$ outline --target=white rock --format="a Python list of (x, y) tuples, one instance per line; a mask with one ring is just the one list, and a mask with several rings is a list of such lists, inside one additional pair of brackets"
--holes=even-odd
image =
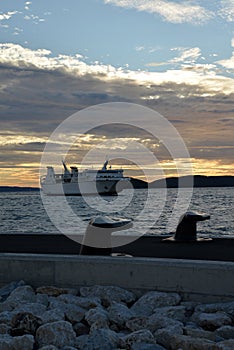
[(206, 313), (194, 314), (193, 317), (194, 321), (200, 326), (204, 328), (206, 330), (214, 331), (216, 329), (224, 325), (230, 325), (232, 324), (232, 320), (230, 316), (229, 316), (225, 313), (221, 311), (217, 311), (219, 312), (211, 313)]
[(171, 306), (176, 305), (180, 302), (181, 298), (178, 293), (168, 293), (153, 291), (151, 291), (142, 296), (142, 297), (135, 302), (131, 308), (131, 309), (136, 315), (143, 316), (149, 316), (154, 313), (155, 308), (166, 306)]
[(133, 344), (138, 343), (143, 343), (154, 344), (156, 343), (153, 335), (150, 331), (146, 329), (142, 329), (129, 334), (121, 338), (120, 342), (120, 346), (125, 348), (130, 349), (132, 348)]
[(116, 324), (121, 327), (122, 327), (125, 325), (126, 321), (133, 317), (134, 317), (135, 314), (125, 305), (120, 303), (115, 302), (114, 301), (108, 309), (108, 313), (110, 321)]
[(86, 310), (74, 304), (69, 304), (61, 301), (56, 298), (52, 297), (54, 298), (49, 298), (50, 302), (49, 305), (49, 309), (51, 310), (55, 309), (61, 311), (59, 312), (64, 312), (64, 313), (66, 317), (70, 322), (75, 323), (81, 321), (84, 317)]
[(170, 328), (172, 329), (173, 327), (173, 332), (176, 334), (183, 334), (183, 323), (179, 321), (166, 317), (158, 316), (158, 314), (152, 314), (148, 319), (146, 323), (146, 328), (152, 331), (153, 332), (161, 328), (171, 327)]
[(230, 325), (226, 326), (223, 326), (217, 329), (215, 332), (216, 335), (221, 337), (225, 339), (232, 339), (230, 338), (234, 339), (234, 326), (229, 326)]
[(121, 302), (130, 303), (134, 301), (136, 297), (133, 293), (122, 288), (115, 286), (99, 286), (95, 285), (97, 286), (87, 287), (82, 287), (80, 288), (80, 292), (81, 296), (86, 297), (97, 297), (101, 299), (102, 300), (107, 301), (110, 305), (113, 301), (117, 302)]
[(22, 279), (21, 281), (11, 282), (11, 283), (4, 286), (0, 288), (0, 296), (2, 301), (4, 301), (11, 293), (11, 292), (20, 286), (26, 285), (25, 284), (25, 283)]
[(165, 348), (160, 345), (156, 344), (139, 343), (134, 343), (131, 348), (131, 350), (166, 350)]
[(190, 315), (190, 314), (185, 306), (178, 305), (180, 306), (170, 306), (157, 308), (154, 310), (154, 314), (156, 314), (159, 316), (171, 318), (182, 322), (186, 322), (186, 321)]
[(48, 323), (64, 320), (65, 320), (65, 313), (61, 310), (54, 309), (52, 310), (48, 310), (43, 313), (40, 317), (42, 321), (43, 324)]
[(36, 296), (34, 291), (31, 286), (27, 285), (23, 286), (21, 286), (14, 289), (6, 300), (6, 302), (14, 307), (14, 308), (23, 303), (32, 303), (36, 302)]
[(217, 336), (214, 332), (206, 331), (199, 327), (200, 328), (189, 327), (191, 326), (187, 326), (185, 327), (184, 328), (184, 335), (187, 335), (194, 338), (204, 338), (213, 341), (217, 341)]
[(230, 302), (218, 303), (208, 304), (204, 304), (198, 305), (195, 309), (196, 314), (197, 312), (214, 313), (220, 311), (222, 311), (228, 314), (234, 319), (234, 301)]
[(94, 308), (100, 306), (101, 308), (101, 302), (100, 298), (93, 297), (89, 298), (81, 297), (68, 294), (61, 294), (57, 299), (63, 302), (72, 304), (76, 305), (85, 309), (89, 309)]
[(228, 339), (230, 340), (226, 340), (218, 343), (217, 346), (217, 350), (233, 350), (234, 348), (234, 339)]
[(0, 349), (3, 350), (33, 350), (34, 346), (34, 337), (31, 335), (25, 335), (18, 337), (12, 337), (8, 335), (4, 335), (0, 336)]
[(36, 303), (27, 303), (20, 305), (19, 305), (14, 309), (14, 313), (15, 312), (19, 313), (28, 312), (34, 315), (35, 316), (40, 317), (46, 310), (46, 306), (44, 304), (40, 304), (35, 302)]
[(106, 329), (99, 329), (94, 331), (91, 335), (85, 335), (78, 337), (76, 343), (76, 347), (80, 350), (112, 350), (118, 347), (120, 339), (116, 332)]
[(108, 328), (109, 326), (109, 321), (108, 312), (103, 309), (99, 307), (96, 308), (88, 310), (85, 314), (85, 319), (92, 328), (93, 329), (104, 328)]
[(66, 321), (57, 321), (59, 322), (48, 323), (43, 325), (37, 329), (36, 336), (36, 340), (40, 348), (41, 347), (48, 344), (56, 346), (58, 346), (56, 347), (61, 348), (65, 346), (75, 346), (76, 340), (76, 335), (70, 323)]
[(168, 329), (164, 328), (165, 329), (160, 329), (156, 331), (154, 335), (157, 342), (162, 345), (167, 349), (173, 350), (177, 350), (181, 349), (186, 350), (217, 350), (216, 345), (217, 344), (213, 342), (206, 339), (193, 338), (189, 336), (181, 335), (176, 335)]
[(1, 324), (0, 325), (0, 334), (9, 334), (10, 333), (10, 329), (11, 329), (10, 325), (8, 325), (3, 323)]
[(138, 316), (140, 317), (133, 317), (126, 321), (126, 327), (133, 332), (139, 330), (146, 328), (147, 320), (148, 322), (148, 317)]

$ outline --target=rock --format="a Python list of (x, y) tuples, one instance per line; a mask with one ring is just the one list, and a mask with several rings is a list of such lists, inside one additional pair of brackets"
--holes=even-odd
[(79, 336), (89, 334), (90, 330), (90, 327), (89, 327), (84, 324), (79, 322), (79, 323), (74, 324), (73, 327), (74, 332), (75, 330), (76, 336)]
[(230, 301), (232, 302), (215, 303), (211, 304), (203, 304), (199, 305), (195, 308), (195, 312), (198, 313), (202, 312), (209, 313), (214, 313), (220, 311), (226, 312), (228, 314), (234, 319), (234, 301)]
[(49, 300), (47, 295), (45, 294), (36, 294), (36, 303), (42, 304), (46, 306), (47, 308), (49, 304)]
[(118, 325), (119, 327), (123, 327), (125, 325), (126, 321), (133, 317), (134, 317), (135, 314), (126, 306), (123, 304), (115, 302), (114, 301), (110, 307), (109, 306), (108, 312), (109, 320), (114, 323)]
[(91, 335), (85, 335), (78, 337), (76, 343), (76, 347), (80, 350), (112, 350), (118, 347), (119, 343), (119, 336), (114, 332), (108, 329), (98, 329), (94, 331), (93, 331)]
[(26, 285), (25, 284), (25, 282), (21, 280), (22, 281), (11, 282), (10, 284), (6, 285), (1, 288), (0, 287), (0, 292), (1, 302), (5, 301), (7, 298), (11, 293), (11, 292), (20, 286)]
[(85, 309), (89, 309), (94, 308), (100, 306), (101, 308), (101, 302), (100, 298), (94, 297), (88, 297), (88, 298), (76, 296), (68, 294), (65, 295), (63, 294), (56, 298), (61, 301), (69, 304), (70, 303), (76, 305)]
[(191, 312), (186, 306), (182, 306), (180, 305), (178, 306), (172, 306), (156, 308), (154, 311), (154, 314), (156, 314), (159, 316), (170, 318), (183, 322), (187, 322), (185, 321), (191, 316)]
[(52, 345), (46, 345), (48, 346), (44, 346), (39, 349), (40, 350), (58, 350), (58, 348)]
[(40, 317), (46, 310), (46, 306), (44, 304), (40, 304), (35, 302), (36, 303), (27, 303), (17, 306), (14, 310), (14, 312), (21, 313), (28, 313), (26, 312), (33, 314), (35, 316)]
[(136, 315), (143, 316), (149, 316), (154, 313), (155, 308), (167, 306), (171, 306), (176, 305), (180, 302), (181, 299), (178, 293), (168, 293), (153, 291), (151, 291), (142, 296), (142, 297), (135, 302), (131, 308), (131, 309)]
[(230, 340), (226, 340), (218, 343), (217, 346), (217, 350), (233, 350), (234, 348), (234, 339), (228, 339)]
[(189, 336), (181, 335), (176, 335), (171, 332), (170, 329), (162, 328), (164, 329), (160, 329), (154, 334), (157, 342), (162, 345), (167, 349), (173, 350), (177, 350), (181, 349), (186, 350), (217, 350), (216, 345), (217, 344), (213, 342), (206, 339), (193, 338)]
[(31, 286), (27, 285), (23, 286), (21, 286), (14, 289), (6, 300), (6, 302), (14, 308), (21, 305), (21, 304), (28, 303), (32, 303), (36, 302), (36, 296)]
[(77, 290), (73, 289), (65, 288), (60, 288), (53, 286), (41, 286), (43, 287), (39, 287), (36, 289), (36, 293), (47, 294), (45, 295), (57, 297), (58, 296), (62, 294), (72, 294), (76, 295), (77, 294)]
[(173, 328), (173, 333), (178, 334), (183, 334), (183, 323), (179, 321), (165, 317), (158, 316), (157, 314), (152, 314), (148, 319), (146, 323), (146, 328), (154, 332), (159, 329), (162, 328), (170, 327), (171, 331)]
[(56, 346), (58, 346), (56, 347), (61, 348), (65, 346), (75, 346), (76, 340), (76, 335), (70, 323), (66, 321), (57, 321), (59, 322), (48, 323), (41, 326), (37, 329), (36, 336), (36, 340), (40, 348), (41, 347), (48, 344)]
[(6, 334), (10, 334), (11, 327), (9, 327), (11, 326), (3, 323), (1, 324), (0, 325), (0, 335)]
[(101, 286), (95, 285), (97, 286), (87, 287), (81, 287), (80, 290), (80, 295), (84, 297), (95, 297), (99, 298), (103, 301), (106, 301), (110, 305), (113, 301), (117, 302), (132, 303), (136, 298), (134, 294), (122, 288), (115, 286)]
[(234, 339), (234, 326), (229, 326), (230, 325), (226, 326), (223, 326), (217, 329), (215, 332), (216, 335), (221, 337), (225, 339), (230, 339), (230, 338)]
[(66, 346), (61, 350), (78, 350), (75, 348), (70, 346)]
[(34, 337), (31, 335), (25, 335), (17, 337), (12, 337), (8, 335), (2, 335), (4, 336), (0, 336), (0, 349), (3, 350), (33, 350), (34, 346)]
[(55, 309), (51, 310), (48, 310), (43, 313), (40, 317), (42, 321), (42, 324), (54, 322), (58, 321), (65, 320), (65, 315), (64, 311)]
[(107, 311), (99, 307), (95, 308), (90, 310), (86, 312), (85, 317), (85, 319), (92, 328), (93, 329), (104, 328), (108, 328), (109, 324), (109, 319)]
[(26, 334), (30, 334), (34, 335), (35, 334), (37, 329), (42, 323), (41, 319), (28, 312), (24, 312), (26, 313), (17, 313), (12, 319), (11, 324), (12, 328), (11, 333), (12, 336), (18, 336)]
[(202, 338), (207, 339), (212, 341), (216, 341), (221, 340), (214, 332), (206, 331), (199, 327), (199, 329), (197, 326), (197, 328), (189, 326), (185, 326), (187, 327), (184, 327), (184, 335), (187, 335), (194, 338)]
[(2, 324), (2, 323), (7, 325), (11, 325), (11, 323), (12, 317), (16, 314), (12, 311), (6, 311), (1, 313), (0, 314), (0, 324)]
[(156, 344), (139, 343), (134, 343), (131, 348), (131, 350), (166, 350), (165, 348), (160, 345)]
[(126, 327), (133, 332), (139, 330), (146, 328), (146, 326), (148, 319), (147, 317), (140, 316), (138, 317), (133, 317), (126, 321)]
[(129, 334), (121, 338), (120, 343), (120, 347), (122, 347), (128, 349), (132, 349), (133, 344), (137, 343), (141, 343), (154, 344), (156, 343), (153, 335), (150, 331), (146, 329), (142, 329)]
[(232, 324), (232, 320), (230, 316), (229, 316), (225, 313), (221, 311), (217, 311), (219, 312), (211, 313), (206, 313), (194, 314), (193, 317), (194, 321), (200, 326), (206, 330), (211, 331), (213, 331), (218, 328), (224, 325), (230, 325)]
[(51, 310), (55, 309), (61, 311), (59, 312), (63, 312), (68, 320), (72, 323), (76, 323), (82, 320), (84, 317), (86, 310), (74, 304), (69, 304), (61, 301), (56, 298), (50, 298), (50, 300), (49, 309)]

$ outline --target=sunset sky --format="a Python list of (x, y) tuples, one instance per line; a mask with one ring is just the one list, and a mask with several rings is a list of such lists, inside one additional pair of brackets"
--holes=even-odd
[[(74, 113), (86, 107), (107, 102), (126, 102), (138, 104), (154, 109), (170, 121), (182, 136), (189, 150), (195, 174), (218, 175), (234, 175), (234, 136), (234, 80), (233, 76), (234, 62), (234, 0), (195, 1), (167, 0), (62, 0), (38, 1), (7, 0), (0, 3), (0, 155), (0, 185), (37, 186), (40, 161), (45, 144), (53, 130), (65, 119)], [(149, 135), (131, 129), (115, 128), (110, 127), (91, 131), (89, 135), (83, 136), (83, 142), (78, 144), (70, 160), (78, 165), (87, 151), (104, 140), (112, 139), (113, 143), (124, 150), (124, 144), (132, 140), (142, 143), (156, 154), (167, 176), (177, 175), (173, 163), (161, 147), (155, 147), (156, 141)], [(127, 175), (137, 175), (133, 168)], [(156, 165), (151, 163), (152, 175)]]

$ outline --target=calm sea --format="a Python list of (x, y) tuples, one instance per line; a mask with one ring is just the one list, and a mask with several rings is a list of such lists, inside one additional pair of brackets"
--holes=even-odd
[[(80, 228), (74, 224), (73, 215), (77, 216), (83, 223), (85, 227), (88, 221), (93, 217), (106, 214), (112, 216), (118, 216), (132, 219), (136, 222), (139, 230), (153, 234), (166, 234), (174, 231), (178, 221), (177, 215), (174, 210), (175, 203), (177, 196), (177, 189), (168, 189), (166, 195), (159, 189), (153, 189), (149, 191), (143, 189), (139, 189), (134, 191), (126, 190), (120, 193), (119, 197), (105, 197), (103, 200), (104, 206), (100, 205), (100, 199), (96, 197), (89, 198), (89, 204), (81, 197), (68, 197), (64, 199), (71, 210), (72, 214), (70, 218), (63, 211), (63, 205), (59, 197), (51, 199), (46, 197), (47, 205), (54, 205), (57, 216), (61, 218), (65, 228), (68, 230), (79, 231)], [(17, 193), (4, 192), (0, 194), (1, 208), (0, 233), (57, 233), (59, 231), (50, 220), (45, 209), (39, 192), (29, 193), (31, 192)], [(201, 235), (218, 236), (226, 235), (234, 237), (234, 188), (197, 188), (193, 190), (192, 199), (189, 206), (189, 210), (209, 213), (211, 217), (209, 221), (202, 222), (198, 224), (198, 230)]]

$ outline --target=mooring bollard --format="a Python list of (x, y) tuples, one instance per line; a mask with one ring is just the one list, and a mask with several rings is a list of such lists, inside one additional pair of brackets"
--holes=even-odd
[(80, 255), (109, 255), (112, 253), (111, 236), (112, 232), (119, 231), (129, 229), (132, 225), (132, 221), (124, 218), (111, 217), (105, 216), (99, 216), (95, 218), (92, 218), (88, 224), (81, 246), (80, 251)]
[(174, 236), (174, 240), (177, 241), (188, 242), (193, 241), (197, 241), (197, 222), (200, 221), (204, 221), (210, 219), (210, 215), (202, 213), (194, 212), (187, 212), (181, 216)]

